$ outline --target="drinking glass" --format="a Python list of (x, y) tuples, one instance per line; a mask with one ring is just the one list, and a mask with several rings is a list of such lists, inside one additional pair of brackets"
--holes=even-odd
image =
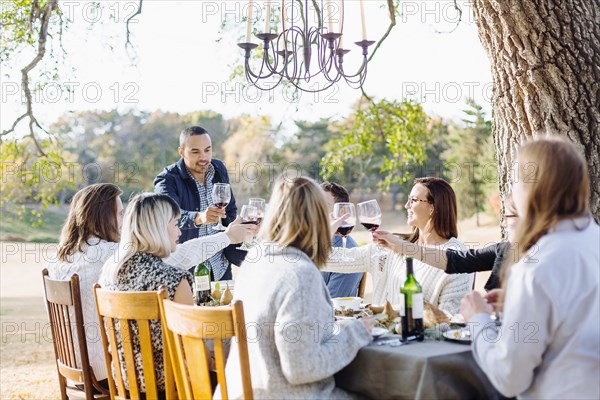
[[(362, 225), (373, 234), (376, 230), (380, 227), (382, 218), (382, 213), (377, 201), (378, 200), (371, 200), (363, 202), (357, 204), (358, 208), (359, 215), (359, 219)], [(380, 255), (381, 249), (378, 244), (377, 248)]]
[(347, 237), (353, 229), (356, 223), (356, 214), (355, 207), (353, 203), (342, 202), (340, 203), (335, 203), (334, 206), (332, 215), (334, 219), (338, 219), (347, 213), (346, 219), (342, 221), (342, 223), (336, 232), (342, 236), (342, 257), (338, 260), (346, 262), (353, 261), (355, 260), (347, 256), (346, 253), (346, 243)]
[[(212, 191), (212, 199), (215, 206), (221, 209), (225, 209), (229, 203), (231, 198), (231, 189), (229, 184), (225, 183), (214, 183)], [(223, 231), (226, 229), (222, 224), (220, 219), (218, 223), (215, 227), (211, 228), (216, 231)]]
[[(250, 198), (249, 201), (249, 205), (257, 208), (257, 224), (260, 225), (265, 215), (266, 209), (266, 204), (265, 199), (259, 198)], [(258, 244), (256, 237), (257, 236), (253, 236), (252, 244)]]
[[(240, 217), (242, 221), (241, 224), (257, 224), (257, 208), (253, 206), (247, 205), (243, 205), (240, 213)], [(251, 248), (243, 241), (241, 246), (237, 247), (238, 250), (243, 250), (247, 251)]]

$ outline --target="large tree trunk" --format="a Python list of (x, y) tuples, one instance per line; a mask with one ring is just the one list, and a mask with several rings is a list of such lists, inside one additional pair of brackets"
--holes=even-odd
[(505, 194), (510, 184), (510, 172), (514, 148), (521, 142), (532, 136), (547, 133), (556, 133), (565, 135), (580, 146), (587, 160), (591, 179), (591, 206), (596, 222), (600, 220), (600, 0), (473, 0), (472, 4), (480, 39), (490, 58), (494, 84), (493, 109), (493, 131), (499, 166), (500, 191)]

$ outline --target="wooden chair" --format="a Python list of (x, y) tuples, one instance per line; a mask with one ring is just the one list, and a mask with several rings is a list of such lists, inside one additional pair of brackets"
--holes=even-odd
[(207, 351), (206, 340), (213, 340), (217, 377), (223, 399), (228, 399), (227, 383), (225, 372), (225, 358), (223, 344), (223, 339), (229, 339), (236, 335), (237, 339), (240, 360), (243, 394), (244, 399), (253, 399), (246, 331), (242, 301), (235, 301), (231, 306), (219, 307), (199, 307), (179, 304), (167, 299), (167, 292), (162, 288), (158, 293), (160, 300), (161, 315), (164, 325), (169, 353), (173, 367), (178, 392), (181, 398), (192, 399), (212, 399), (213, 395), (209, 373), (210, 369), (210, 355)]
[[(43, 269), (42, 274), (48, 315), (52, 332), (54, 349), (59, 381), (61, 397), (63, 400), (76, 398), (97, 399), (107, 399), (109, 393), (99, 385), (90, 366), (85, 333), (78, 274), (73, 275), (70, 280), (54, 280), (49, 277), (48, 269)], [(77, 388), (73, 384), (83, 384), (83, 390)]]
[[(94, 288), (103, 344), (108, 372), (113, 370), (108, 379), (111, 398), (124, 399), (157, 399), (159, 395), (155, 372), (150, 322), (152, 320), (160, 320), (159, 306), (156, 292), (138, 292), (114, 291), (103, 289), (97, 283)], [(137, 379), (137, 375), (132, 337), (133, 332), (129, 323), (134, 321), (137, 323), (143, 368), (144, 381), (146, 389), (145, 394), (141, 394)], [(167, 399), (176, 398), (175, 387), (171, 365), (166, 349), (163, 330), (163, 356), (165, 375), (165, 394)], [(126, 371), (122, 371), (118, 353), (118, 346), (123, 349)], [(126, 374), (129, 385), (129, 391), (125, 387), (124, 374)]]

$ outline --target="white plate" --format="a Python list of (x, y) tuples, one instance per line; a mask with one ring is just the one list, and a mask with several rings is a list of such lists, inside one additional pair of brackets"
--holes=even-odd
[(388, 331), (390, 330), (380, 327), (373, 327), (372, 332), (371, 331), (372, 336), (376, 338), (384, 335), (390, 332)]
[(471, 343), (471, 339), (470, 332), (469, 328), (461, 328), (459, 329), (451, 329), (443, 332), (443, 336), (448, 340), (455, 341), (463, 343)]

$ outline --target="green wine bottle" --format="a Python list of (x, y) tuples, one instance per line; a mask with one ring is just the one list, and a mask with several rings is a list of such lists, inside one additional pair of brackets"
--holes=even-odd
[(402, 328), (402, 339), (405, 341), (413, 339), (420, 341), (424, 341), (423, 316), (424, 305), (422, 289), (420, 285), (414, 277), (413, 264), (413, 257), (406, 257), (406, 269), (407, 273), (405, 282), (400, 291), (404, 297), (405, 313), (401, 320)]
[(194, 271), (194, 282), (195, 304), (200, 305), (209, 302), (211, 299), (210, 293), (211, 289), (210, 280), (210, 272), (208, 268), (205, 263), (201, 262), (196, 267)]

